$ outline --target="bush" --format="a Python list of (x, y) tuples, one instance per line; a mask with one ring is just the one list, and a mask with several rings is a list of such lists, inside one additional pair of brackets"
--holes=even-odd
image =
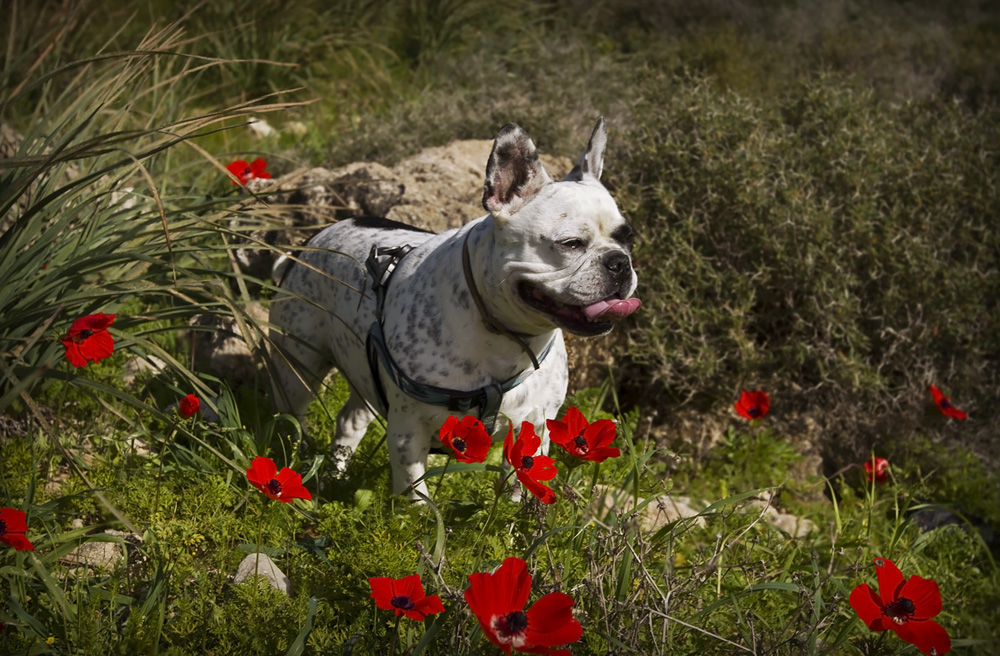
[(630, 371), (634, 381), (657, 380), (653, 393), (627, 397), (651, 402), (662, 393), (672, 400), (699, 399), (709, 403), (732, 399), (742, 386), (779, 390), (788, 410), (823, 409), (834, 466), (880, 437), (884, 417), (919, 416), (930, 384), (941, 385), (976, 417), (981, 446), (1000, 417), (990, 400), (1000, 385), (995, 358), (1000, 341), (998, 305), (989, 301), (1000, 294), (1000, 241), (991, 224), (998, 191), (990, 181), (998, 170), (995, 117), (970, 113), (957, 104), (939, 105), (917, 101), (892, 106), (826, 77), (773, 101), (753, 101), (735, 94), (720, 94), (704, 83), (676, 85), (655, 77), (648, 85), (648, 101), (637, 113), (638, 127), (623, 139), (630, 157), (623, 174), (611, 171), (622, 203), (643, 236), (636, 256), (645, 304), (631, 332)]

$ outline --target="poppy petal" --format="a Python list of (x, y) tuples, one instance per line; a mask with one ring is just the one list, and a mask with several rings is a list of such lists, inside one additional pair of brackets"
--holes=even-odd
[(588, 423), (582, 412), (576, 406), (572, 406), (567, 411), (562, 420), (565, 424), (570, 440), (586, 431), (588, 427)]
[(585, 432), (586, 440), (591, 449), (608, 446), (616, 437), (616, 426), (614, 422), (608, 419), (601, 419), (590, 425)]
[(112, 335), (106, 331), (96, 331), (81, 344), (80, 349), (84, 356), (95, 362), (108, 357), (113, 354), (114, 346), (114, 341)]
[(87, 359), (82, 353), (80, 349), (80, 345), (67, 338), (61, 340), (65, 348), (65, 357), (75, 368), (84, 368), (87, 364)]
[(522, 422), (520, 433), (517, 440), (523, 444), (521, 454), (530, 456), (534, 454), (540, 446), (541, 442), (541, 438), (535, 434), (534, 427), (529, 421)]
[(414, 609), (410, 611), (404, 611), (404, 615), (414, 620), (421, 621), (430, 615), (439, 613), (444, 611), (444, 606), (438, 595), (430, 595), (428, 596), (423, 596), (417, 601), (415, 601)]
[(555, 502), (555, 495), (553, 490), (547, 486), (535, 480), (529, 475), (518, 468), (515, 472), (518, 479), (532, 495), (539, 499), (542, 503), (551, 504)]
[(116, 315), (112, 314), (96, 313), (97, 314), (87, 315), (74, 321), (69, 331), (70, 336), (75, 335), (86, 330), (95, 331), (105, 331), (113, 322)]
[(849, 598), (849, 602), (859, 618), (873, 631), (881, 631), (886, 629), (882, 626), (883, 608), (878, 597), (868, 584), (860, 584), (853, 589)]
[(510, 557), (505, 559), (493, 576), (494, 590), (506, 613), (522, 610), (527, 602), (531, 586), (531, 577), (527, 570), (526, 562), (522, 559), (514, 557)]
[(560, 592), (552, 592), (539, 599), (526, 613), (528, 624), (525, 637), (530, 644), (535, 645), (547, 646), (564, 645), (578, 641), (582, 635), (582, 627), (572, 614), (572, 609), (575, 604), (574, 600), (567, 594)]
[(0, 541), (14, 548), (19, 551), (34, 551), (34, 545), (21, 533), (6, 533), (0, 537)]
[(512, 557), (504, 560), (503, 564), (493, 573), (474, 573), (469, 576), (470, 585), (465, 592), (465, 598), (471, 609), (477, 616), (487, 632), (492, 633), (492, 629), (487, 629), (492, 617), (522, 610), (529, 596), (531, 580), (525, 561)]
[(527, 473), (533, 480), (540, 481), (547, 481), (553, 479), (558, 473), (554, 459), (548, 456), (536, 455), (532, 457), (532, 465), (530, 469)]
[(426, 596), (422, 585), (420, 576), (417, 574), (412, 574), (394, 581), (393, 586), (393, 592), (394, 596), (405, 596), (415, 603)]
[(514, 461), (514, 448), (513, 429), (511, 425), (508, 430), (508, 433), (504, 440), (503, 447), (503, 459), (513, 467), (517, 468), (520, 464), (520, 457), (516, 465)]
[(893, 623), (891, 626), (902, 640), (914, 645), (925, 654), (933, 653), (939, 656), (950, 652), (951, 641), (947, 631), (939, 624), (933, 620), (917, 621), (910, 620), (899, 625)]
[(892, 602), (899, 598), (898, 592), (903, 585), (905, 580), (899, 568), (890, 560), (882, 558), (874, 559), (878, 581), (879, 591), (883, 606), (887, 606)]
[(559, 420), (547, 419), (546, 422), (546, 427), (551, 441), (561, 446), (565, 447), (570, 440), (569, 432), (565, 423)]
[(593, 450), (588, 459), (600, 463), (609, 458), (618, 458), (621, 454), (621, 450), (615, 447), (601, 447)]
[(904, 584), (899, 593), (899, 597), (908, 599), (913, 602), (915, 608), (912, 620), (916, 621), (925, 620), (937, 616), (942, 611), (942, 601), (938, 584), (934, 581), (917, 576), (911, 576)]
[(302, 480), (301, 475), (289, 468), (285, 467), (274, 477), (281, 486), (281, 491), (280, 500), (287, 503), (294, 499), (299, 499), (312, 500), (311, 494), (302, 484)]
[(374, 577), (369, 579), (369, 584), (372, 591), (370, 597), (375, 600), (376, 605), (379, 609), (388, 610), (396, 610), (391, 604), (391, 600), (394, 596), (393, 591), (393, 580), (389, 577)]
[(25, 512), (14, 508), (3, 508), (0, 512), (0, 520), (6, 527), (7, 532), (14, 533), (25, 533), (28, 529)]
[(252, 177), (259, 178), (268, 179), (272, 176), (266, 170), (267, 163), (265, 159), (261, 158), (256, 158), (249, 166)]
[(269, 458), (258, 456), (251, 462), (251, 466), (247, 471), (247, 477), (250, 482), (262, 486), (268, 484), (277, 475), (277, 468), (275, 462)]

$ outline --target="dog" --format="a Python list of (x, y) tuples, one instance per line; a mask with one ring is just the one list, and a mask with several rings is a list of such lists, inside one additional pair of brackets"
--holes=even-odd
[(522, 128), (510, 122), (498, 131), (487, 163), (482, 204), (488, 214), (454, 230), (434, 234), (382, 218), (364, 217), (340, 221), (317, 233), (286, 267), (270, 310), (272, 342), (272, 388), (279, 410), (295, 415), (304, 426), (306, 410), (325, 376), (336, 366), (350, 386), (349, 398), (336, 417), (335, 460), (341, 472), (377, 413), (385, 417), (393, 492), (417, 498), (428, 493), (423, 477), (428, 454), (446, 417), (473, 414), (483, 421), (495, 441), (502, 440), (511, 421), (515, 428), (528, 420), (543, 437), (546, 418), (555, 418), (565, 399), (568, 383), (567, 356), (562, 331), (584, 336), (602, 335), (642, 304), (634, 295), (638, 280), (632, 265), (633, 230), (600, 180), (607, 137), (605, 120), (599, 118), (584, 152), (564, 181), (553, 181), (540, 162), (534, 143)]

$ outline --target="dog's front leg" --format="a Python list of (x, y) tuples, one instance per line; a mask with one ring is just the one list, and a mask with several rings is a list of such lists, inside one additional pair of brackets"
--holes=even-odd
[(391, 412), (387, 423), (386, 438), (391, 469), (393, 489), (394, 494), (406, 495), (412, 500), (422, 499), (417, 493), (428, 496), (429, 492), (426, 481), (415, 482), (422, 478), (426, 471), (426, 464), (431, 442), (421, 430), (421, 424), (413, 421), (412, 417), (393, 417)]
[(375, 417), (364, 398), (352, 388), (348, 400), (339, 412), (336, 418), (336, 432), (332, 448), (332, 459), (338, 474), (345, 474), (349, 460), (366, 433), (368, 426)]

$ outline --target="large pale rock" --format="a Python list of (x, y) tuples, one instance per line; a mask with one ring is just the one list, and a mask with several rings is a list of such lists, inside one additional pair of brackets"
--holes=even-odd
[(365, 215), (383, 217), (403, 196), (403, 187), (388, 168), (376, 163), (354, 163), (332, 170), (322, 168), (300, 169), (278, 178), (251, 180), (247, 188), (260, 198), (248, 197), (237, 209), (243, 213), (230, 221), (230, 227), (240, 235), (233, 238), (235, 258), (243, 272), (261, 279), (270, 278), (274, 263), (283, 252), (293, 251), (319, 230), (341, 219)]
[(234, 583), (241, 584), (254, 576), (262, 576), (267, 580), (270, 586), (286, 594), (291, 595), (291, 582), (288, 578), (268, 555), (261, 553), (251, 553), (241, 562), (233, 579)]
[[(391, 171), (406, 189), (402, 198), (388, 213), (387, 217), (437, 233), (458, 227), (487, 213), (482, 206), (482, 198), (486, 164), (492, 148), (492, 140), (466, 140), (452, 142), (444, 146), (425, 149), (419, 153), (398, 163)], [(558, 180), (565, 176), (573, 166), (569, 158), (540, 155), (541, 161), (552, 178)]]

